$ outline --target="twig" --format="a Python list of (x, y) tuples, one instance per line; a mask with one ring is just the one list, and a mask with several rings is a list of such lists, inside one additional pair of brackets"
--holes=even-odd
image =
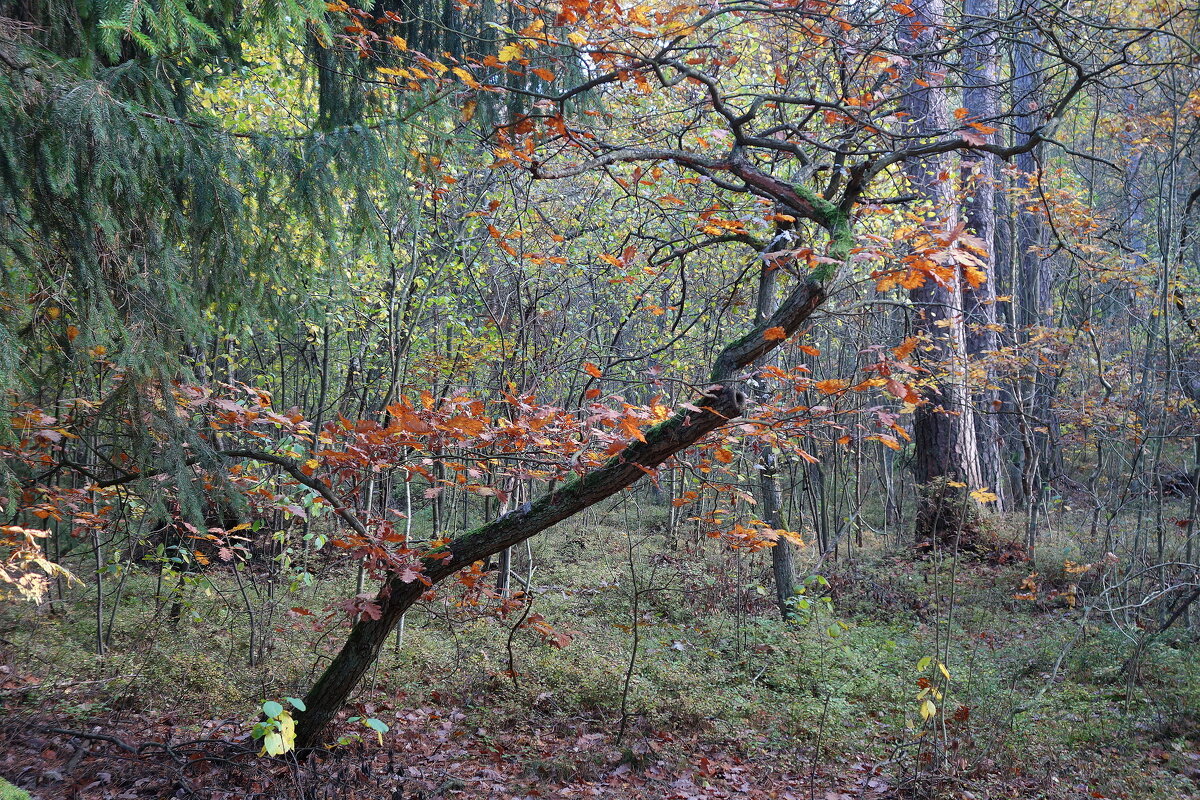
[(91, 733), (51, 727), (45, 727), (41, 729), (49, 733), (55, 733), (68, 736), (111, 743), (126, 752), (137, 755), (140, 751), (140, 748), (135, 748), (117, 737), (105, 734)]

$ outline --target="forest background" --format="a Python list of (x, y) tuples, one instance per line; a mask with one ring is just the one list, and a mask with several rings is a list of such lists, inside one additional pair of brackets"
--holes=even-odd
[(1200, 74), (1196, 10), (1185, 4), (971, 0), (904, 3), (744, 0), (703, 4), (417, 0), (371, 4), (204, 0), (0, 0), (0, 591), (0, 775), (36, 796), (1182, 797), (1197, 793), (1197, 496), (1200, 485), (1198, 261)]

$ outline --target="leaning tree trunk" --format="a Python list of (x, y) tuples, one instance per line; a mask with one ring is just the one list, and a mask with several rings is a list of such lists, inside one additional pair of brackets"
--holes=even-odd
[[(698, 402), (645, 433), (645, 440), (632, 443), (603, 466), (567, 482), (537, 500), (461, 536), (428, 555), (423, 562), (424, 577), (433, 585), (475, 562), (483, 560), (525, 540), (629, 486), (676, 453), (687, 448), (743, 411), (745, 396), (736, 385), (741, 371), (757, 362), (798, 330), (825, 298), (827, 282), (835, 276), (830, 272), (801, 283), (774, 313), (721, 351), (712, 369), (712, 384)], [(306, 710), (298, 715), (296, 744), (299, 749), (317, 745), (330, 722), (376, 659), (391, 630), (428, 587), (419, 580), (407, 580), (399, 573), (390, 575), (374, 599), (380, 611), (377, 620), (364, 615), (353, 626), (345, 644), (304, 698)], [(831, 254), (841, 261), (849, 256), (851, 235), (848, 218), (826, 204), (822, 215), (815, 219), (831, 233)], [(799, 196), (800, 187), (783, 187), (792, 213), (812, 198)], [(783, 327), (785, 339), (764, 336), (768, 328)]]
[[(914, 414), (914, 429), (916, 480), (920, 484), (915, 533), (918, 541), (940, 542), (957, 529), (965, 507), (961, 484), (977, 488), (981, 483), (973, 412), (967, 381), (966, 344), (961, 277), (957, 275), (945, 285), (930, 279), (910, 293), (916, 311), (918, 329), (929, 344), (927, 354), (940, 375), (922, 391), (923, 401)], [(934, 136), (951, 127), (947, 93), (938, 74), (945, 67), (932, 52), (940, 47), (939, 34), (944, 30), (945, 0), (924, 0), (912, 4), (913, 15), (901, 18), (897, 37), (900, 50), (909, 55), (909, 82), (901, 102), (911, 121), (913, 137)], [(913, 190), (936, 216), (950, 215), (955, 204), (947, 157), (943, 155), (904, 164)]]

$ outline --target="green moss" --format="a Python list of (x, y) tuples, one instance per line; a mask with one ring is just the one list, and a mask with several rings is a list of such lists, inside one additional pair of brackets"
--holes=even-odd
[(0, 777), (0, 800), (30, 800), (30, 796), (28, 792), (24, 791), (9, 783)]
[(823, 225), (830, 237), (829, 256), (834, 262), (822, 264), (812, 272), (812, 279), (823, 283), (833, 278), (839, 266), (849, 258), (854, 240), (849, 215), (815, 191), (802, 184), (793, 184), (794, 190), (814, 207), (824, 219)]

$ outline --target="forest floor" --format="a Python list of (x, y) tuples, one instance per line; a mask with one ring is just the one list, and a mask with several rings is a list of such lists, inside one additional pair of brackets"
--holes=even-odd
[[(301, 695), (323, 655), (333, 652), (345, 624), (322, 625), (322, 610), (354, 592), (347, 565), (328, 564), (312, 586), (274, 587), (276, 615), (255, 623), (272, 636), (264, 657), (248, 667), (248, 620), (238, 611), (231, 576), (213, 572), (189, 585), (177, 632), (153, 603), (154, 575), (130, 573), (104, 658), (92, 654), (95, 631), (87, 587), (77, 587), (66, 615), (9, 607), (0, 614), (0, 776), (44, 800), (63, 798), (780, 798), (786, 800), (843, 800), (849, 798), (1134, 798), (1148, 800), (1200, 797), (1200, 661), (1196, 644), (1164, 639), (1148, 648), (1135, 675), (1125, 668), (1132, 644), (1118, 625), (1085, 619), (1086, 590), (1067, 603), (1061, 553), (1049, 546), (1039, 561), (1037, 600), (1015, 598), (1034, 568), (1024, 561), (997, 564), (944, 557), (918, 558), (904, 548), (880, 542), (824, 568), (825, 582), (810, 581), (796, 620), (785, 625), (772, 611), (767, 554), (732, 551), (709, 539), (668, 542), (646, 518), (631, 535), (616, 517), (562, 526), (531, 549), (533, 604), (502, 613), (495, 600), (450, 589), (410, 613), (399, 648), (391, 644), (338, 724), (336, 745), (305, 760), (260, 757), (249, 733), (261, 701)], [(920, 714), (928, 686), (944, 693), (929, 721)], [(381, 719), (390, 729), (380, 736), (350, 717)], [(527, 555), (519, 553), (517, 575), (528, 576)]]

